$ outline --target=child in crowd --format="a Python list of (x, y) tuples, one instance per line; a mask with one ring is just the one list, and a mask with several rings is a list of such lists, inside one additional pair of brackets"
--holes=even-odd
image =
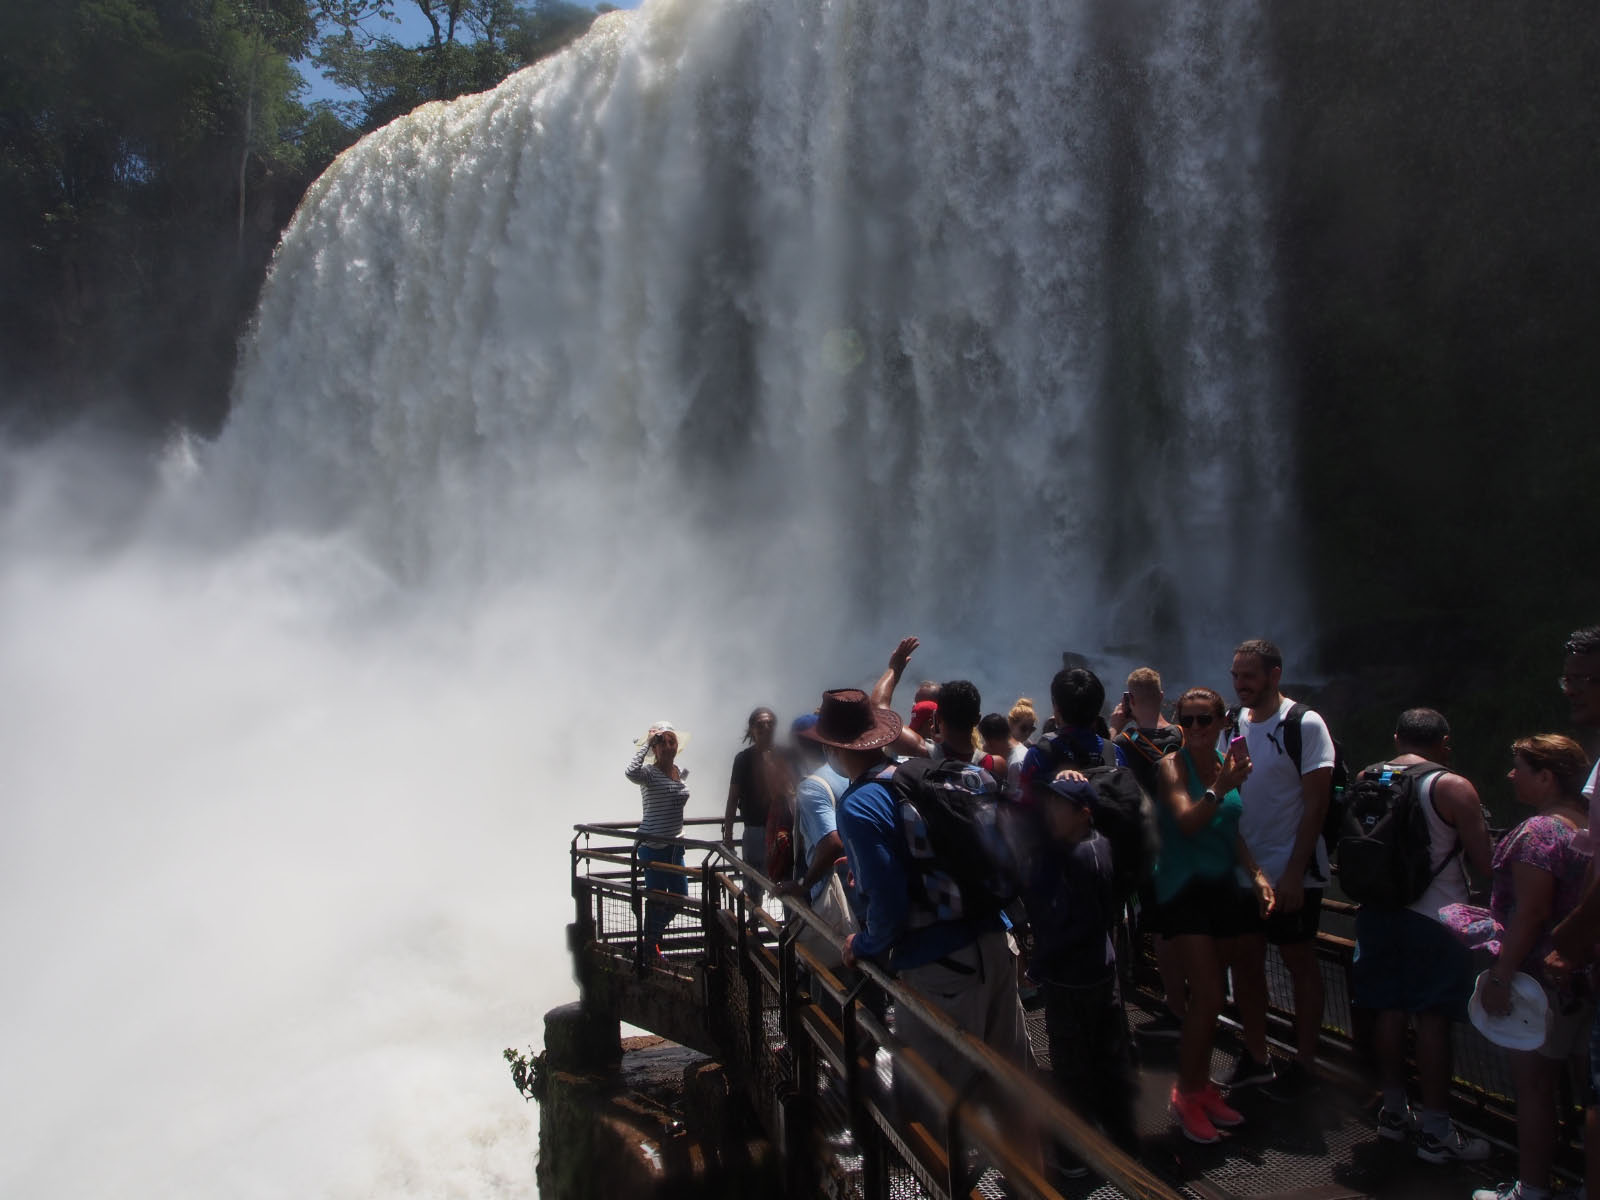
[(1034, 940), (1029, 972), (1043, 990), (1052, 1074), (1064, 1097), (1087, 1119), (1098, 1123), (1108, 1137), (1130, 1154), (1138, 1155), (1138, 1141), (1134, 1118), (1134, 1073), (1127, 1024), (1119, 993), (1115, 951), (1110, 933), (1118, 914), (1114, 894), (1111, 843), (1095, 830), (1092, 819), (1093, 789), (1081, 776), (1057, 779), (1038, 793), (1041, 801), (1027, 812), (1034, 825), (1022, 891)]

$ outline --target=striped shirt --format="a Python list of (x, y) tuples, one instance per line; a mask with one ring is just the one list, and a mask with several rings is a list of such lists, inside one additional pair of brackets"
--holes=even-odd
[[(679, 779), (673, 779), (652, 762), (647, 765), (644, 760), (650, 748), (646, 746), (636, 750), (625, 771), (626, 777), (640, 786), (643, 800), (643, 818), (638, 827), (640, 835), (656, 835), (657, 839), (670, 839), (681, 835), (683, 827), (683, 811), (690, 795), (687, 781), (688, 769), (678, 767)], [(644, 844), (658, 849), (667, 847), (668, 841), (645, 837)]]

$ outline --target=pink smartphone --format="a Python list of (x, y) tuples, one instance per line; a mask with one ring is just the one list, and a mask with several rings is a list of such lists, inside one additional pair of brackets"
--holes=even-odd
[(1238, 735), (1230, 740), (1229, 753), (1233, 754), (1236, 758), (1242, 756), (1248, 756), (1248, 748), (1247, 741), (1244, 735)]

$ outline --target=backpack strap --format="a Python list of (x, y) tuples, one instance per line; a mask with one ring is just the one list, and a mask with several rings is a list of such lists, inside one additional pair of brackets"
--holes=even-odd
[(1302, 761), (1302, 719), (1309, 710), (1307, 706), (1299, 702), (1293, 702), (1281, 723), (1284, 734), (1284, 748), (1295, 767), (1297, 774), (1304, 774), (1301, 767)]
[(824, 789), (835, 808), (838, 806), (839, 799), (830, 783), (819, 772), (812, 774), (811, 778), (815, 779)]
[[(795, 878), (799, 880), (804, 878), (804, 869), (801, 864), (808, 862), (810, 849), (804, 841), (801, 825), (797, 819), (794, 825), (794, 842)], [(819, 771), (807, 777), (807, 781), (814, 781), (823, 788), (835, 810), (837, 810), (839, 799), (832, 786)]]

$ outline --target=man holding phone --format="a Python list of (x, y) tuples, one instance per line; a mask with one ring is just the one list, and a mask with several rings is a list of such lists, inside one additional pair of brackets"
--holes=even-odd
[[(1323, 1011), (1324, 987), (1315, 947), (1329, 865), (1321, 833), (1330, 797), (1335, 751), (1327, 726), (1319, 714), (1306, 709), (1300, 719), (1300, 752), (1298, 766), (1291, 754), (1285, 731), (1294, 702), (1281, 694), (1282, 652), (1271, 642), (1258, 639), (1244, 642), (1235, 649), (1231, 673), (1239, 704), (1237, 733), (1254, 768), (1240, 790), (1243, 806), (1239, 832), (1258, 864), (1272, 881), (1276, 902), (1272, 915), (1263, 919), (1257, 914), (1234, 944), (1233, 969), (1235, 991), (1246, 1048), (1231, 1078), (1217, 1082), (1230, 1088), (1277, 1081), (1284, 1091), (1293, 1091), (1311, 1081)], [(1293, 982), (1297, 1059), (1275, 1070), (1266, 1045), (1266, 947), (1269, 942), (1277, 947)]]

